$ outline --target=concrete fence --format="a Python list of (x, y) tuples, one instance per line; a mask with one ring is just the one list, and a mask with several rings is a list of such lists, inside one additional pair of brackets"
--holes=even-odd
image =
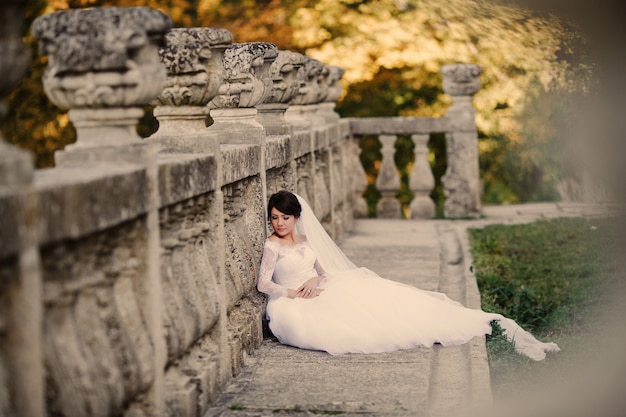
[[(333, 111), (343, 70), (263, 42), (236, 44), (228, 31), (211, 28), (172, 29), (169, 16), (148, 8), (98, 8), (61, 11), (38, 18), (31, 29), (49, 63), (43, 79), (46, 94), (57, 106), (68, 109), (78, 140), (55, 155), (56, 168), (34, 171), (27, 153), (0, 142), (0, 416), (200, 416), (263, 340), (264, 298), (254, 288), (267, 227), (265, 211), (268, 194), (280, 189), (291, 189), (306, 197), (333, 238), (340, 239), (350, 228), (354, 217), (364, 214), (364, 171), (358, 159), (358, 134), (372, 133), (422, 132), (423, 127), (375, 130), (376, 120), (343, 120)], [(2, 25), (1, 54), (14, 57), (12, 67), (1, 64), (0, 92), (4, 100), (26, 66), (19, 38), (22, 2), (15, 0), (1, 6), (12, 25)], [(140, 139), (134, 129), (147, 103), (153, 103), (160, 129), (150, 138)], [(453, 72), (475, 80), (477, 69), (460, 65)], [(434, 131), (454, 131), (452, 119), (414, 123), (442, 123)], [(455, 138), (473, 133), (469, 122), (453, 132)], [(414, 122), (390, 119), (393, 126), (405, 126)], [(466, 178), (467, 173), (458, 171), (449, 178)]]

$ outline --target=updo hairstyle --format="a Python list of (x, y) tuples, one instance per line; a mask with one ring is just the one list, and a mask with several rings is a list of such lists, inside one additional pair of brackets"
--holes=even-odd
[(290, 192), (285, 190), (281, 190), (272, 195), (269, 200), (268, 205), (268, 220), (271, 220), (271, 214), (272, 208), (275, 208), (283, 214), (296, 216), (294, 217), (299, 218), (301, 214), (302, 208), (297, 198), (294, 194)]

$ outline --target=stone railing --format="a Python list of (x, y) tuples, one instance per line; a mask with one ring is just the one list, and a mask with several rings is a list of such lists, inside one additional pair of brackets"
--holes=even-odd
[[(358, 159), (358, 135), (364, 133), (421, 133), (405, 124), (395, 130), (376, 130), (370, 120), (342, 120), (334, 111), (334, 102), (340, 97), (342, 70), (293, 52), (278, 50), (272, 43), (233, 43), (229, 31), (211, 28), (172, 29), (169, 16), (148, 8), (98, 8), (61, 11), (38, 18), (31, 29), (49, 63), (43, 78), (45, 92), (55, 104), (67, 110), (77, 132), (77, 141), (55, 155), (56, 168), (34, 171), (29, 155), (0, 141), (0, 345), (0, 416), (201, 416), (263, 338), (264, 299), (254, 287), (267, 227), (265, 210), (268, 194), (282, 188), (294, 190), (308, 199), (330, 234), (339, 240), (351, 227), (353, 217), (364, 214), (365, 175)], [(3, 2), (0, 46), (4, 59), (0, 64), (0, 92), (3, 99), (25, 71), (24, 47), (19, 38), (23, 1)], [(146, 104), (154, 104), (160, 129), (152, 136), (141, 140), (134, 130)], [(452, 123), (444, 117), (435, 130), (453, 132)]]

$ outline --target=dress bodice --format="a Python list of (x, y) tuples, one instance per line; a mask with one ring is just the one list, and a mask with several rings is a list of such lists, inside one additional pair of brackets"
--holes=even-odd
[(293, 246), (287, 246), (281, 245), (274, 271), (273, 278), (276, 283), (287, 288), (296, 289), (307, 280), (318, 275), (314, 267), (316, 259), (315, 254), (306, 241)]
[(306, 281), (311, 278), (325, 274), (317, 261), (316, 254), (306, 240), (293, 246), (288, 246), (268, 239), (266, 241), (259, 274), (258, 289), (263, 292), (271, 296), (287, 296), (287, 289), (297, 289)]

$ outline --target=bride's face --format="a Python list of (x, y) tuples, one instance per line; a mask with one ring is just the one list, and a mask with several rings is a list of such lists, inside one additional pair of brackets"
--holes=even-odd
[(297, 220), (296, 216), (292, 215), (285, 214), (273, 207), (270, 213), (270, 218), (272, 226), (276, 234), (282, 237), (287, 236), (293, 233), (295, 225), (296, 220)]

